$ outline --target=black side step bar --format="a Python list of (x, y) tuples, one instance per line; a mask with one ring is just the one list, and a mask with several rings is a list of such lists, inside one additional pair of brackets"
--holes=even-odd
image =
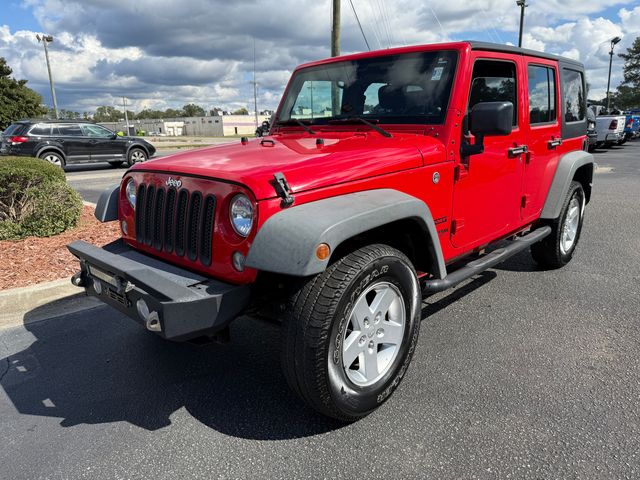
[(452, 287), (469, 278), (502, 262), (533, 244), (543, 239), (551, 233), (551, 227), (547, 226), (543, 226), (511, 241), (507, 246), (499, 248), (479, 258), (452, 272), (442, 279), (434, 279), (428, 280), (424, 283), (423, 290), (425, 294), (440, 292)]

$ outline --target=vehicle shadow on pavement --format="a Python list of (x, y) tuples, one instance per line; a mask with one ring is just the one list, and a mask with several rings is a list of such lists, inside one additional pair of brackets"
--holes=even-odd
[[(33, 335), (21, 351), (0, 360), (0, 383), (20, 414), (62, 418), (60, 426), (71, 427), (81, 424), (99, 424), (125, 421), (147, 430), (157, 430), (172, 424), (172, 415), (184, 408), (201, 423), (227, 435), (251, 439), (274, 440), (311, 436), (340, 428), (345, 425), (317, 414), (299, 401), (289, 389), (279, 367), (280, 330), (278, 326), (246, 317), (239, 318), (231, 327), (231, 343), (200, 346), (164, 341), (108, 307), (101, 306), (56, 319), (25, 324), (25, 328)], [(185, 422), (181, 411), (173, 422)], [(38, 316), (35, 308), (24, 320)]]

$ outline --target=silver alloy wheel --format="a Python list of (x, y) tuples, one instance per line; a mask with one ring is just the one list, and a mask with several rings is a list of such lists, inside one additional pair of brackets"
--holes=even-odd
[(366, 386), (374, 384), (388, 372), (399, 353), (404, 335), (406, 321), (405, 302), (400, 290), (394, 285), (388, 282), (378, 282), (368, 287), (357, 299), (351, 312), (348, 325), (343, 338), (343, 367), (348, 379), (358, 386)]
[(55, 154), (49, 153), (50, 154), (45, 154), (42, 158), (50, 163), (60, 167), (62, 166), (62, 162), (61, 157)]
[(130, 158), (133, 163), (142, 162), (146, 160), (145, 154), (141, 151), (141, 150), (137, 149), (133, 151), (132, 151), (130, 155)]
[(574, 196), (570, 201), (563, 225), (560, 243), (560, 250), (563, 255), (565, 255), (570, 251), (574, 244), (576, 239), (580, 221), (581, 213), (581, 206), (578, 198)]

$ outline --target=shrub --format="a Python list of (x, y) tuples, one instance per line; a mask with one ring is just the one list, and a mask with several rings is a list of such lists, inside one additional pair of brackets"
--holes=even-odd
[(82, 211), (82, 202), (80, 196), (67, 184), (63, 170), (41, 159), (14, 157), (0, 157), (0, 240), (23, 238), (27, 236), (51, 236), (62, 232), (77, 225)]

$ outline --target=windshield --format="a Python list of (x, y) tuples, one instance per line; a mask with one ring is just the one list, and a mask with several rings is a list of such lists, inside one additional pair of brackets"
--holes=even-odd
[(352, 61), (339, 62), (302, 69), (294, 74), (287, 94), (283, 101), (277, 122), (293, 122), (297, 119), (313, 124), (326, 124), (331, 121), (359, 117), (382, 123), (417, 124), (440, 124), (444, 121), (451, 91), (457, 58), (456, 51), (433, 51), (377, 57)]

